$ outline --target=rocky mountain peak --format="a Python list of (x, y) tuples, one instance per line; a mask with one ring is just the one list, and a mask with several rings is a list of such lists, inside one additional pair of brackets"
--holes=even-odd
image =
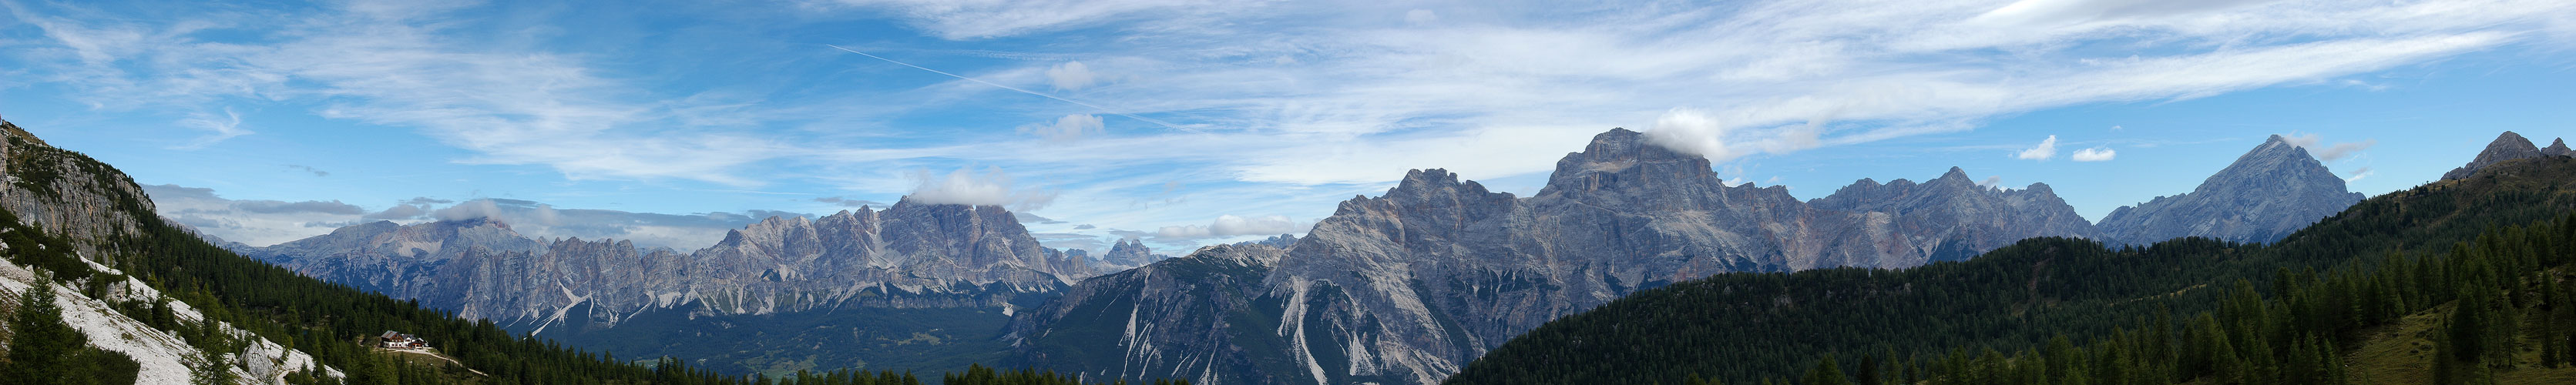
[[(2446, 173), (2442, 176), (2441, 180), (2454, 180), (2467, 178), (2473, 175), (2479, 170), (2493, 164), (2510, 160), (2541, 157), (2549, 153), (2538, 148), (2529, 140), (2515, 132), (2505, 131), (2488, 145), (2468, 164)], [(2551, 148), (2557, 153), (2569, 153), (2562, 140), (2554, 142)]]
[(1116, 266), (1127, 267), (1143, 266), (1168, 257), (1153, 254), (1151, 249), (1140, 240), (1130, 239), (1122, 239), (1115, 242), (1110, 250), (1102, 255), (1102, 261)]
[(2362, 194), (2348, 191), (2344, 181), (2298, 145), (2289, 144), (2284, 137), (2273, 135), (2264, 143), (2240, 156), (2235, 162), (2207, 178), (2190, 193), (2155, 199), (2135, 206), (2118, 208), (2096, 226), (2105, 238), (2114, 242), (2144, 244), (2185, 236), (2202, 236), (2240, 242), (2274, 242), (2314, 221), (2339, 212), (2362, 199)]
[(1622, 189), (1632, 184), (1641, 185), (1686, 184), (1713, 185), (1718, 181), (1708, 160), (1704, 157), (1682, 153), (1647, 142), (1641, 133), (1624, 129), (1613, 129), (1594, 137), (1582, 152), (1570, 153), (1559, 161), (1549, 183), (1539, 195), (1547, 195), (1551, 192), (1569, 193), (1605, 189)]
[(1548, 182), (1536, 196), (1553, 204), (1571, 203), (1604, 207), (1619, 207), (1618, 211), (1671, 210), (1705, 210), (1724, 206), (1728, 200), (1749, 199), (1765, 202), (1794, 199), (1787, 196), (1784, 189), (1739, 189), (1736, 196), (1730, 196), (1724, 183), (1714, 172), (1708, 159), (1650, 143), (1639, 133), (1623, 129), (1614, 129), (1595, 136), (1582, 152), (1570, 153), (1561, 159)]

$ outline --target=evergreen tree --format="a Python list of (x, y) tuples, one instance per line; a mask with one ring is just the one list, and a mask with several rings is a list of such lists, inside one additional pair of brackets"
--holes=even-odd
[(2485, 300), (2488, 296), (2484, 294), (2484, 288), (2472, 286), (2465, 286), (2457, 289), (2461, 295), (2445, 325), (2450, 360), (2475, 363), (2486, 352), (2490, 323)]
[(1807, 375), (1801, 382), (1802, 385), (1853, 385), (1845, 373), (1841, 370), (1833, 356), (1829, 354), (1822, 358), (1816, 366)]
[(73, 353), (86, 346), (87, 337), (63, 322), (59, 307), (55, 302), (57, 297), (50, 288), (50, 277), (46, 274), (39, 274), (36, 284), (19, 297), (16, 313), (11, 316), (8, 323), (11, 332), (7, 357), (9, 362), (5, 375), (0, 375), (0, 380), (15, 384), (47, 384), (74, 383), (82, 380), (69, 360)]

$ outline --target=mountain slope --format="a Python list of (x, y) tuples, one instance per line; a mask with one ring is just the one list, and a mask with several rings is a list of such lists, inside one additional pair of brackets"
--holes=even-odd
[(2318, 219), (2331, 216), (2363, 198), (2361, 194), (2347, 191), (2344, 181), (2299, 147), (2274, 134), (2268, 140), (2204, 181), (2190, 193), (2156, 198), (2141, 204), (2116, 209), (2097, 224), (2103, 238), (2116, 244), (2145, 244), (2187, 236), (2207, 237), (2236, 242), (2274, 242)]
[(1510, 341), (1449, 380), (1459, 384), (1623, 382), (1680, 382), (1697, 375), (1738, 384), (1764, 378), (1795, 378), (1822, 356), (1923, 357), (1991, 348), (2010, 351), (2033, 347), (2053, 336), (2099, 337), (2137, 321), (2217, 309), (2226, 288), (2241, 280), (2255, 287), (2280, 287), (2294, 283), (2276, 279), (2292, 272), (2370, 266), (2392, 251), (2418, 255), (2442, 253), (2492, 227), (2554, 218), (2576, 209), (2576, 158), (2550, 157), (2501, 163), (2480, 174), (2511, 175), (2431, 184), (2370, 199), (2269, 245), (2246, 245), (2196, 238), (2165, 241), (2146, 248), (2110, 248), (2096, 242), (2058, 238), (2033, 239), (1962, 262), (1936, 264), (1900, 271), (1830, 269), (1784, 274), (1725, 274), (1637, 293), (1585, 313), (1557, 320)]
[[(2030, 223), (2082, 223), (2043, 187), (2010, 193), (1981, 189), (1908, 192), (1872, 195), (1855, 192), (1830, 204), (1889, 211), (1844, 211), (1819, 208), (1791, 197), (1780, 187), (1724, 186), (1705, 159), (1653, 145), (1636, 132), (1618, 128), (1596, 136), (1583, 152), (1566, 155), (1544, 189), (1529, 199), (1492, 191), (1441, 169), (1415, 170), (1382, 196), (1347, 200), (1265, 269), (1247, 268), (1202, 279), (1238, 282), (1260, 274), (1259, 289), (1188, 290), (1143, 288), (1220, 288), (1215, 282), (1138, 281), (1159, 268), (1083, 281), (1054, 303), (1014, 319), (1015, 354), (1028, 364), (1104, 378), (1188, 378), (1204, 383), (1433, 383), (1503, 341), (1542, 323), (1645, 288), (1729, 271), (1784, 271), (1837, 266), (1907, 267), (1948, 255), (1969, 255), (1995, 244), (2035, 236), (2085, 236), (2084, 227), (2024, 226)], [(1165, 319), (1242, 321), (1157, 326), (1193, 330), (1130, 334), (1126, 323), (1102, 321), (1131, 306), (1159, 309)], [(1074, 304), (1119, 304), (1122, 297), (1144, 304), (1083, 308)], [(1096, 358), (1102, 352), (1123, 352), (1115, 362)], [(1276, 327), (1241, 327), (1245, 322)]]

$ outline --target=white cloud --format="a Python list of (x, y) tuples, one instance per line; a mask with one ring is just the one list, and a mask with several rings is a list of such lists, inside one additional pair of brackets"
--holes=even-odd
[(833, 4), (891, 10), (916, 20), (920, 27), (939, 37), (954, 40), (989, 38), (1104, 24), (1114, 21), (1146, 19), (1142, 14), (1153, 14), (1159, 18), (1197, 19), (1182, 11), (1216, 12), (1261, 5), (1259, 1), (1223, 0), (1211, 1), (1203, 0), (1031, 1), (986, 0), (813, 0), (808, 4)]
[(1059, 118), (1052, 123), (1032, 124), (1019, 127), (1020, 132), (1033, 134), (1052, 141), (1062, 141), (1073, 140), (1101, 133), (1105, 127), (1102, 118), (1089, 114), (1070, 114)]
[(1432, 24), (1439, 21), (1439, 17), (1437, 13), (1431, 10), (1425, 9), (1415, 9), (1405, 12), (1405, 21), (1409, 24), (1419, 26)]
[(1087, 65), (1078, 61), (1070, 61), (1048, 69), (1045, 73), (1054, 87), (1061, 90), (1076, 91), (1093, 85), (1099, 80), (1098, 75), (1092, 72)]
[(2025, 160), (2037, 160), (2044, 161), (2052, 159), (2056, 156), (2056, 145), (2057, 139), (2055, 135), (2051, 135), (2035, 146), (2016, 153), (2015, 158)]
[(1267, 236), (1283, 234), (1302, 233), (1312, 227), (1313, 223), (1296, 221), (1284, 216), (1275, 215), (1256, 217), (1244, 217), (1232, 215), (1222, 215), (1207, 225), (1189, 225), (1160, 227), (1154, 234), (1161, 242), (1179, 241), (1242, 236)]
[(203, 148), (228, 139), (255, 133), (239, 127), (241, 120), (240, 116), (229, 108), (224, 108), (222, 117), (217, 117), (211, 114), (198, 113), (189, 118), (177, 121), (179, 125), (210, 131), (208, 135), (191, 141), (185, 144), (173, 147), (173, 149), (196, 149)]
[(2317, 134), (2293, 134), (2283, 135), (2285, 142), (2304, 148), (2321, 161), (2326, 162), (2332, 162), (2349, 158), (2375, 145), (2376, 139), (2370, 139), (2359, 142), (2351, 142), (2326, 144), (2321, 135)]
[(910, 177), (917, 183), (915, 188), (906, 198), (916, 203), (931, 204), (950, 204), (1003, 206), (1013, 211), (1033, 211), (1044, 207), (1052, 202), (1056, 195), (1054, 191), (1024, 190), (1017, 186), (1012, 178), (997, 167), (992, 167), (979, 174), (968, 168), (962, 168), (943, 175), (924, 170), (915, 171)]
[(230, 200), (217, 195), (213, 189), (163, 184), (142, 186), (161, 215), (226, 240), (257, 246), (266, 246), (329, 233), (337, 228), (382, 220), (408, 224), (437, 220), (492, 218), (508, 224), (524, 236), (549, 238), (569, 237), (630, 240), (643, 247), (670, 247), (684, 251), (706, 247), (721, 239), (727, 232), (771, 216), (803, 216), (807, 215), (754, 209), (738, 213), (659, 214), (587, 209), (560, 209), (545, 203), (508, 199), (476, 199), (433, 210), (430, 205), (452, 202), (424, 197), (397, 202), (380, 211), (371, 212), (356, 205), (335, 201)]
[[(1296, 212), (1282, 207), (1330, 208), (1330, 203), (1286, 198), (1382, 187), (1411, 168), (1444, 167), (1484, 180), (1542, 173), (1601, 129), (1676, 116), (1686, 106), (1705, 135), (1651, 128), (1658, 141), (1733, 159), (1976, 128), (1996, 116), (2073, 105), (2194, 98), (2265, 87), (2322, 86), (2353, 93), (2338, 80), (2443, 60), (2470, 52), (2562, 45), (2576, 18), (2576, 3), (2556, 0), (2377, 2), (2298, 0), (2245, 3), (2113, 1), (1759, 1), (1724, 4), (1506, 4), (1434, 13), (1417, 4), (1177, 0), (1057, 1), (813, 0), (808, 8), (907, 22), (925, 36), (957, 40), (932, 47), (889, 47), (927, 56), (981, 49), (1001, 60), (945, 69), (997, 83), (1079, 90), (1082, 107), (1026, 98), (960, 80), (893, 90), (876, 81), (817, 80), (794, 71), (815, 48), (802, 46), (744, 56), (785, 71), (744, 71), (731, 90), (653, 89), (636, 83), (684, 72), (637, 63), (632, 46), (586, 49), (595, 36), (533, 33), (478, 39), (488, 18), (449, 14), (461, 8), (409, 9), (360, 4), (313, 14), (272, 17), (226, 12), (173, 24), (12, 10), (11, 15), (44, 35), (15, 39), (3, 55), (28, 58), (9, 78), (89, 90), (77, 101), (133, 110), (203, 111), (274, 101), (345, 121), (409, 128), (463, 152), (462, 163), (548, 166), (572, 179), (682, 179), (746, 185), (799, 177), (893, 195), (913, 187), (898, 170), (992, 164), (1066, 188), (1087, 207), (1135, 201), (1132, 189), (1172, 181), (1266, 192), (1262, 200), (1192, 191), (1197, 200), (1097, 218), (1104, 227), (1147, 228), (1216, 212)], [(945, 117), (960, 109), (1029, 117), (1130, 113), (1205, 132), (1143, 132), (1067, 141), (1013, 133), (1013, 121), (927, 136), (882, 122)], [(766, 98), (831, 93), (823, 103)], [(827, 123), (780, 122), (776, 116), (823, 116)], [(1115, 87), (1103, 87), (1102, 68), (1116, 69)], [(211, 27), (245, 33), (197, 34)]]
[(1682, 108), (1677, 108), (1667, 112), (1655, 121), (1654, 128), (1644, 133), (1651, 143), (1680, 152), (1699, 155), (1708, 158), (1714, 163), (1723, 163), (1741, 155), (1726, 142), (1727, 128), (1698, 110)]
[(2344, 179), (2348, 183), (2352, 183), (2372, 175), (2374, 172), (2371, 167), (2364, 166), (2356, 170), (2349, 176)]
[[(742, 177), (736, 166), (790, 154), (788, 146), (757, 135), (739, 134), (732, 125), (700, 124), (757, 118), (708, 118), (710, 111), (748, 117), (761, 115), (710, 107), (728, 102), (694, 97), (661, 97), (587, 66), (580, 55), (517, 49), (458, 38), (462, 18), (449, 13), (461, 7), (395, 7), (353, 3), (281, 21), (225, 11), (206, 18), (156, 26), (104, 19), (77, 19), (11, 12), (72, 52), (26, 51), (32, 60), (60, 74), (57, 80), (85, 90), (88, 101), (107, 109), (209, 108), (238, 100), (313, 103), (315, 116), (377, 125), (413, 128), (445, 144), (471, 151), (461, 163), (543, 165), (574, 179), (690, 179), (736, 185), (755, 185), (763, 182)], [(180, 125), (213, 132), (179, 148), (197, 148), (252, 132), (240, 128), (240, 117), (227, 107), (223, 115), (200, 113), (179, 121)], [(197, 29), (273, 25), (255, 34), (276, 38), (259, 44), (198, 40)]]
[(1990, 176), (1982, 181), (1978, 182), (1978, 186), (1988, 188), (1994, 188), (2000, 185), (2002, 181), (1999, 175), (1995, 176)]
[(2078, 162), (2096, 162), (2113, 160), (2116, 155), (2116, 151), (2105, 147), (2097, 147), (2093, 148), (2080, 149), (2072, 153), (2071, 159)]

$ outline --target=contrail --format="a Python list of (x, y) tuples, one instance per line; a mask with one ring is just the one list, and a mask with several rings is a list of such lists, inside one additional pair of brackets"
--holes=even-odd
[(861, 55), (883, 61), (986, 85), (1032, 95), (1038, 96), (1095, 109), (1107, 113), (1156, 124), (1172, 129), (1199, 134), (1208, 134), (1202, 131), (1183, 127), (1166, 122), (1122, 112), (1091, 104), (990, 82), (915, 65), (878, 56), (826, 43), (827, 46), (844, 51)]

